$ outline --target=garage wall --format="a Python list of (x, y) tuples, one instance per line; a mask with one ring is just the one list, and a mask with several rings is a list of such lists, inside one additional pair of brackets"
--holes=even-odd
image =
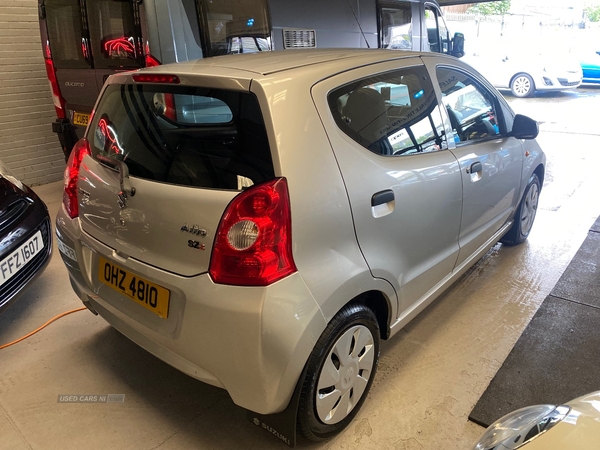
[(40, 39), (37, 5), (37, 0), (0, 0), (0, 160), (7, 164), (22, 181), (30, 185), (38, 185), (62, 179), (65, 162), (56, 134), (51, 131), (51, 124), (55, 118), (55, 112), (46, 75)]

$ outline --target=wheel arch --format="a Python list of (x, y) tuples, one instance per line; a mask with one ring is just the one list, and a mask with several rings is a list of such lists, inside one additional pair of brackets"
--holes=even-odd
[(343, 306), (347, 306), (357, 304), (361, 304), (369, 308), (374, 314), (377, 320), (380, 332), (380, 338), (385, 340), (389, 338), (390, 334), (391, 316), (391, 310), (389, 302), (386, 296), (380, 291), (372, 290), (360, 294)]
[(508, 86), (513, 93), (514, 95), (513, 81), (514, 83), (515, 79), (521, 75), (524, 75), (528, 77), (531, 81), (532, 87), (531, 92), (524, 96), (527, 97), (534, 95), (537, 91), (537, 87), (535, 84), (535, 80), (531, 75), (526, 72), (521, 71), (516, 73), (511, 77), (510, 82)]
[(543, 185), (544, 181), (545, 169), (543, 164), (542, 163), (538, 164), (538, 165), (533, 172), (533, 174), (537, 175), (540, 182), (540, 189)]
[(509, 87), (512, 88), (512, 85), (514, 81), (517, 77), (521, 75), (525, 75), (529, 77), (532, 81), (533, 85), (533, 91), (535, 92), (537, 89), (534, 77), (528, 73), (524, 71), (522, 71), (515, 73), (511, 78), (509, 83)]

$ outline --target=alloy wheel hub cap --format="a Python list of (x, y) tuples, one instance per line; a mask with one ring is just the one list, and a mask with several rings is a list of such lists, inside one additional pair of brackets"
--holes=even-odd
[(325, 360), (318, 379), (315, 397), (315, 404), (317, 415), (321, 422), (329, 425), (337, 423), (347, 417), (361, 399), (365, 391), (373, 372), (375, 357), (374, 337), (368, 328), (362, 325), (358, 325), (348, 329), (337, 339)]

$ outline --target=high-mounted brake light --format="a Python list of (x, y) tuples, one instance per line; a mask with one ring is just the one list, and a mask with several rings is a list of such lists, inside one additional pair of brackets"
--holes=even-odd
[(243, 286), (267, 286), (297, 271), (292, 254), (291, 225), (291, 216), (287, 183), (286, 178), (277, 178), (252, 187), (235, 197), (227, 208), (219, 225), (211, 257), (209, 272), (215, 283)]
[(180, 82), (178, 76), (174, 75), (152, 74), (146, 74), (139, 73), (131, 76), (135, 82), (148, 83), (162, 83), (179, 84)]
[(56, 72), (52, 58), (50, 48), (48, 43), (46, 42), (44, 54), (46, 71), (50, 86), (54, 105), (57, 116), (60, 119), (66, 119), (65, 101), (62, 97), (56, 74)]
[(69, 157), (64, 174), (64, 181), (63, 204), (70, 218), (75, 218), (79, 216), (78, 205), (78, 196), (77, 198), (79, 172), (82, 161), (86, 155), (91, 155), (91, 150), (88, 140), (82, 137), (75, 145)]

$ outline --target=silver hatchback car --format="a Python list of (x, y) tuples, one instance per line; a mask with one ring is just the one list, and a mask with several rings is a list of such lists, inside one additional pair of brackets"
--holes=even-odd
[[(499, 241), (512, 245), (524, 241), (532, 228), (544, 175), (545, 157), (535, 140), (539, 128), (534, 120), (514, 114), (501, 95), (473, 69), (456, 59), (435, 54), (379, 50), (303, 50), (222, 57), (111, 75), (100, 96), (84, 138), (75, 146), (65, 171), (64, 205), (57, 217), (57, 236), (72, 286), (85, 305), (147, 351), (198, 380), (226, 389), (235, 403), (257, 414), (267, 415), (293, 409), (294, 425), (310, 440), (324, 439), (342, 430), (357, 413), (372, 384), (378, 361), (380, 340), (392, 337)], [(285, 434), (268, 429), (285, 441)]]

